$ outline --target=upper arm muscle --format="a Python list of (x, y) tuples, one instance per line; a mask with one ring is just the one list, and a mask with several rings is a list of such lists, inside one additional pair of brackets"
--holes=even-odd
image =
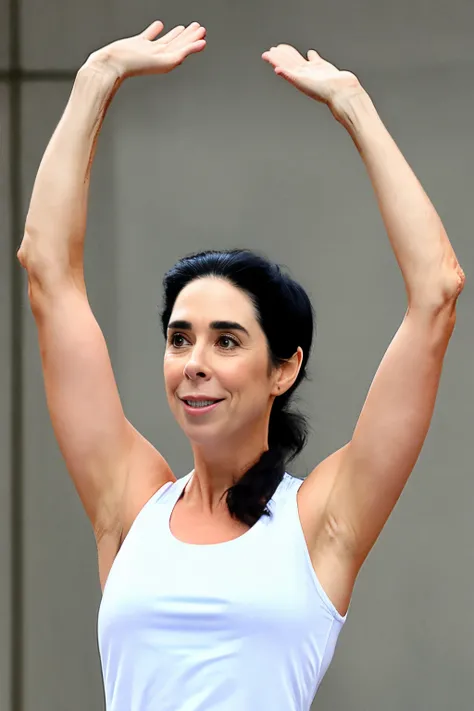
[(344, 453), (327, 506), (327, 517), (340, 531), (361, 564), (369, 552), (397, 501), (421, 451), (432, 417), (442, 369), (443, 359), (452, 329), (452, 322), (449, 313), (432, 314), (409, 312), (389, 347), (376, 374), (349, 445)]
[(389, 347), (377, 371), (350, 442), (318, 465), (300, 488), (299, 496), (300, 515), (314, 566), (320, 582), (330, 598), (342, 614), (346, 611), (358, 571), (396, 503), (420, 453), (432, 416), (442, 368), (443, 359), (452, 329), (452, 308), (443, 313), (430, 316), (422, 313), (409, 312)]
[(131, 453), (137, 440), (137, 434), (124, 415), (104, 336), (90, 308), (86, 295), (72, 285), (61, 287), (56, 293), (35, 295), (32, 305), (37, 325), (47, 402), (54, 432), (67, 467), (87, 513), (94, 525), (108, 526), (108, 521), (99, 521), (101, 515), (111, 519), (116, 515), (121, 495), (124, 491)]

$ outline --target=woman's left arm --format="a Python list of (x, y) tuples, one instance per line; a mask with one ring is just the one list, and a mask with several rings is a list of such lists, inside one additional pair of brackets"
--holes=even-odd
[(357, 148), (365, 165), (374, 190), (391, 245), (403, 276), (407, 292), (409, 309), (437, 310), (450, 304), (453, 312), (456, 299), (462, 289), (464, 276), (440, 218), (425, 192), (381, 120), (368, 94), (360, 86), (349, 91), (343, 91), (332, 97), (331, 108), (336, 118), (347, 129)]
[(335, 117), (349, 132), (364, 162), (375, 192), (387, 233), (405, 282), (408, 300), (407, 312), (377, 371), (350, 442), (333, 460), (338, 465), (325, 509), (324, 522), (329, 537), (338, 541), (337, 547), (348, 555), (357, 570), (369, 552), (397, 501), (421, 451), (432, 417), (445, 353), (454, 327), (456, 302), (464, 284), (464, 275), (441, 221), (432, 204), (379, 117), (370, 98), (353, 74), (339, 70), (310, 49), (306, 60), (294, 48), (281, 44), (262, 55), (279, 74), (310, 97), (327, 104)]

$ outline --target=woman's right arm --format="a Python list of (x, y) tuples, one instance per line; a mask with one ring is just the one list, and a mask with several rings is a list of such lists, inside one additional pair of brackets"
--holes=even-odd
[(162, 456), (133, 428), (124, 415), (104, 337), (89, 305), (84, 278), (83, 253), (90, 175), (97, 139), (109, 104), (124, 78), (138, 74), (166, 73), (182, 62), (185, 57), (204, 48), (205, 30), (195, 23), (187, 28), (178, 27), (157, 41), (152, 41), (162, 29), (162, 23), (153, 23), (142, 35), (117, 42), (91, 56), (78, 73), (68, 104), (43, 157), (35, 182), (18, 259), (27, 272), (30, 304), (37, 325), (47, 401), (55, 435), (69, 471), (97, 537), (108, 531), (121, 529), (125, 523), (120, 520), (125, 505), (131, 509), (132, 518), (155, 490), (166, 481), (174, 478)]

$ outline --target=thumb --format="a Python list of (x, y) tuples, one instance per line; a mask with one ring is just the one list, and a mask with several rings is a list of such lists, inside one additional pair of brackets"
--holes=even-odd
[(307, 57), (309, 61), (314, 60), (321, 59), (320, 55), (314, 50), (312, 49), (307, 52)]

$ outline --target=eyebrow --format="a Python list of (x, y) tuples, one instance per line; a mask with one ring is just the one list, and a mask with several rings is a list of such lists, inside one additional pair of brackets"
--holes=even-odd
[[(250, 335), (246, 328), (237, 322), (221, 320), (222, 321), (214, 321), (210, 323), (210, 329), (220, 331), (230, 330), (241, 331), (250, 337)], [(192, 330), (192, 326), (191, 322), (183, 320), (176, 320), (168, 324), (168, 330), (173, 329)]]

